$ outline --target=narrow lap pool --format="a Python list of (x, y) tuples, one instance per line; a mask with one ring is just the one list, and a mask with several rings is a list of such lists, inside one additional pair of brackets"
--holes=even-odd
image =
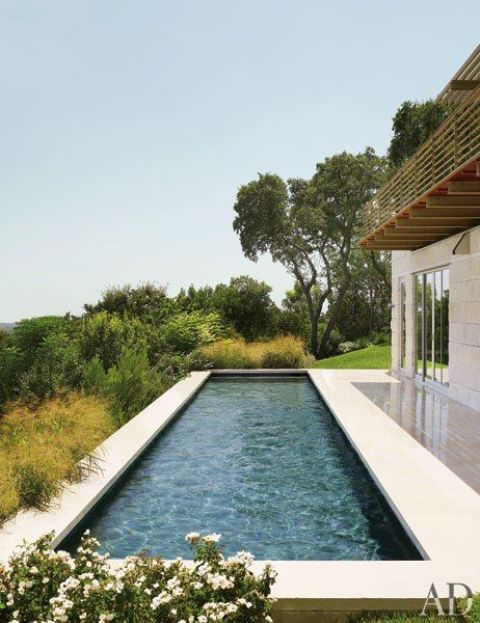
[[(112, 557), (118, 558), (141, 551), (169, 558), (191, 555), (183, 536), (190, 531), (222, 533), (227, 555), (242, 549), (250, 551), (259, 559), (292, 560), (339, 560), (420, 559), (419, 555), (307, 377), (212, 377), (171, 425), (161, 435), (122, 481), (89, 516), (81, 529), (89, 528)], [(76, 536), (61, 547), (74, 548)]]

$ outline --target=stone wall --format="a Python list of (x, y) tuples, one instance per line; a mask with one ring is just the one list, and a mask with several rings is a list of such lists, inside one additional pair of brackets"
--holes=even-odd
[(459, 234), (414, 252), (392, 252), (392, 369), (400, 372), (401, 329), (400, 284), (403, 279), (406, 285), (406, 357), (405, 374), (410, 377), (415, 377), (417, 356), (416, 349), (416, 327), (415, 274), (449, 266), (450, 274), (449, 317), (450, 324), (449, 343), (449, 396), (475, 409), (480, 410), (480, 226), (463, 234)]

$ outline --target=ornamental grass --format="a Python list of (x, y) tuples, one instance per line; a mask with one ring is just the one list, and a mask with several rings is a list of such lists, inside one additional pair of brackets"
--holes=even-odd
[(59, 493), (66, 484), (79, 481), (87, 472), (98, 467), (98, 458), (91, 453), (115, 429), (105, 402), (96, 396), (85, 396), (75, 392), (66, 396), (47, 400), (37, 406), (13, 405), (0, 419), (0, 524), (21, 509), (46, 509), (50, 500)]
[(313, 359), (306, 354), (305, 347), (301, 339), (293, 336), (281, 336), (265, 341), (247, 342), (242, 339), (223, 339), (204, 347), (200, 351), (205, 366), (217, 369), (291, 368), (299, 368), (306, 367), (312, 363)]

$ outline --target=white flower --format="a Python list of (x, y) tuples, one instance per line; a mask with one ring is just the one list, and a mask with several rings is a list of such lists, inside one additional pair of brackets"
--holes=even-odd
[(35, 575), (39, 573), (37, 572), (39, 572), (37, 567), (35, 566), (34, 566), (29, 569), (30, 574)]
[(204, 576), (206, 581), (214, 590), (223, 589), (228, 589), (234, 587), (234, 583), (228, 578), (224, 575), (220, 574), (212, 574), (208, 573)]
[(199, 540), (200, 536), (201, 535), (197, 532), (189, 532), (185, 537), (185, 539), (187, 542), (194, 543)]
[(203, 540), (206, 542), (218, 542), (221, 538), (221, 534), (213, 533), (212, 534), (203, 536)]
[(246, 566), (250, 566), (254, 559), (254, 557), (251, 553), (244, 551), (239, 551), (236, 555), (228, 557), (222, 564), (225, 566), (237, 564)]

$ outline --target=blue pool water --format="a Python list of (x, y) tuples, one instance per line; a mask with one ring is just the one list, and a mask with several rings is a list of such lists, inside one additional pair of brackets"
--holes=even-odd
[[(163, 433), (123, 481), (94, 512), (82, 529), (89, 527), (112, 557), (121, 557), (142, 551), (167, 558), (188, 557), (191, 551), (183, 538), (187, 532), (221, 533), (227, 555), (243, 549), (250, 551), (259, 559), (294, 560), (332, 560), (419, 559), (419, 555), (393, 515), (310, 381), (305, 377), (272, 378), (220, 377), (209, 380), (174, 423)], [(75, 547), (75, 538), (66, 547)]]

